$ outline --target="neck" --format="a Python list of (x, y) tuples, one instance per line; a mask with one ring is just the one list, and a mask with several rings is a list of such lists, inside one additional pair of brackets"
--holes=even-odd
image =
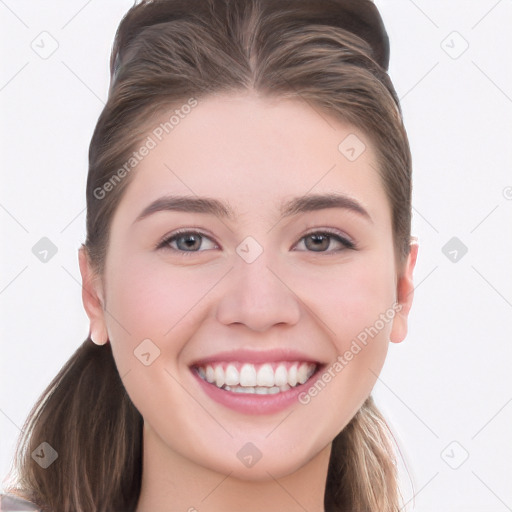
[(278, 479), (269, 475), (268, 479), (255, 481), (238, 479), (229, 474), (223, 474), (198, 465), (169, 449), (155, 433), (144, 425), (143, 436), (143, 467), (141, 491), (136, 512), (167, 512), (171, 511), (194, 512), (229, 512), (233, 511), (256, 512), (263, 510), (278, 510), (282, 512), (295, 512), (307, 510), (309, 512), (324, 512), (324, 496), (331, 446), (330, 444), (303, 466), (294, 472)]

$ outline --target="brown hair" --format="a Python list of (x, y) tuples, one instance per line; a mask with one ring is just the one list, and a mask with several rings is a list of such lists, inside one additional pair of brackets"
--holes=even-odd
[[(111, 83), (108, 100), (99, 118), (90, 144), (87, 189), (87, 237), (84, 245), (99, 276), (103, 272), (111, 220), (133, 173), (118, 173), (157, 118), (177, 104), (200, 100), (213, 93), (251, 89), (266, 97), (303, 99), (330, 116), (351, 123), (369, 136), (378, 154), (380, 176), (391, 206), (393, 234), (397, 267), (401, 272), (410, 247), (411, 207), (411, 156), (397, 96), (387, 73), (389, 46), (382, 20), (371, 0), (145, 0), (130, 9), (119, 25), (111, 56)], [(17, 490), (47, 511), (134, 511), (141, 486), (142, 418), (128, 397), (114, 362), (110, 345), (96, 346), (87, 338), (40, 397), (28, 418), (18, 444), (15, 461)], [(397, 512), (400, 508), (395, 455), (388, 426), (369, 396), (352, 420), (333, 441), (324, 502), (327, 511), (374, 512)], [(58, 460), (45, 470), (32, 460), (31, 452), (44, 440), (58, 451)]]

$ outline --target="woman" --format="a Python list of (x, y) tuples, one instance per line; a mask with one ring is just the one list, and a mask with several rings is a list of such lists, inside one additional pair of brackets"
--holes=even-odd
[(418, 247), (411, 237), (411, 157), (397, 97), (386, 71), (389, 55), (387, 36), (377, 9), (370, 0), (245, 0), (143, 1), (131, 8), (119, 26), (112, 53), (110, 95), (91, 139), (87, 191), (87, 238), (79, 252), (84, 306), (90, 320), (90, 334), (46, 390), (28, 418), (17, 452), (17, 477), (10, 490), (45, 511), (276, 510), (397, 512), (400, 508), (395, 456), (389, 431), (370, 394), (385, 360), (389, 342), (404, 340), (413, 294), (412, 276)]

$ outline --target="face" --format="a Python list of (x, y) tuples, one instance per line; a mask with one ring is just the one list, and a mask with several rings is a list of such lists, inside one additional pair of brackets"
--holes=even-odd
[[(414, 262), (409, 260), (403, 277), (399, 280), (393, 245), (390, 205), (379, 176), (375, 150), (365, 134), (351, 126), (327, 117), (300, 100), (270, 100), (249, 93), (205, 98), (161, 140), (149, 132), (156, 144), (137, 166), (113, 218), (104, 274), (96, 289), (105, 309), (88, 308), (92, 329), (108, 335), (120, 375), (132, 400), (144, 418), (145, 434), (169, 456), (241, 478), (254, 479), (291, 474), (319, 455), (355, 414), (370, 393), (385, 360), (389, 341), (403, 340), (412, 289), (409, 282)], [(202, 197), (215, 201), (216, 208), (198, 202)], [(179, 195), (197, 201), (195, 205), (176, 199)]]

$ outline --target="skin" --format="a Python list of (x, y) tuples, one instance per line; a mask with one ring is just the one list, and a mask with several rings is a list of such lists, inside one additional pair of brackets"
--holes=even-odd
[[(390, 341), (398, 343), (406, 337), (407, 319), (413, 296), (412, 276), (418, 248), (414, 242), (404, 266), (398, 269), (393, 244), (390, 206), (377, 171), (378, 165), (370, 139), (354, 127), (322, 115), (300, 100), (271, 100), (250, 92), (204, 98), (196, 108), (140, 162), (113, 218), (104, 276), (95, 275), (83, 248), (78, 253), (84, 288), (83, 299), (95, 343), (111, 342), (117, 367), (132, 400), (144, 418), (144, 452), (142, 489), (137, 512), (154, 511), (297, 510), (322, 511), (331, 442), (356, 413), (370, 393), (383, 366)], [(243, 415), (211, 400), (198, 385), (188, 366), (198, 358), (240, 348), (264, 351), (279, 348), (298, 349), (329, 367), (365, 327), (372, 326), (396, 301), (402, 308), (355, 357), (306, 405), (298, 403), (275, 414)], [(233, 222), (210, 214), (163, 211), (134, 223), (137, 216), (150, 202), (165, 194), (208, 196), (227, 202), (236, 214)], [(348, 209), (330, 208), (279, 219), (280, 202), (309, 193), (334, 193), (349, 195), (366, 209), (372, 220)], [(192, 228), (206, 235), (198, 252), (173, 250), (155, 248), (161, 239), (181, 228)], [(309, 249), (303, 236), (329, 227), (356, 242), (356, 249), (347, 249), (334, 238), (323, 252)], [(337, 149), (341, 141), (352, 132), (366, 144), (366, 150), (352, 163)], [(236, 247), (249, 235), (263, 247), (263, 253), (250, 265), (236, 253)], [(149, 337), (161, 353), (148, 367), (133, 356), (136, 346)], [(260, 460), (248, 469), (235, 455), (249, 441), (263, 454)]]

